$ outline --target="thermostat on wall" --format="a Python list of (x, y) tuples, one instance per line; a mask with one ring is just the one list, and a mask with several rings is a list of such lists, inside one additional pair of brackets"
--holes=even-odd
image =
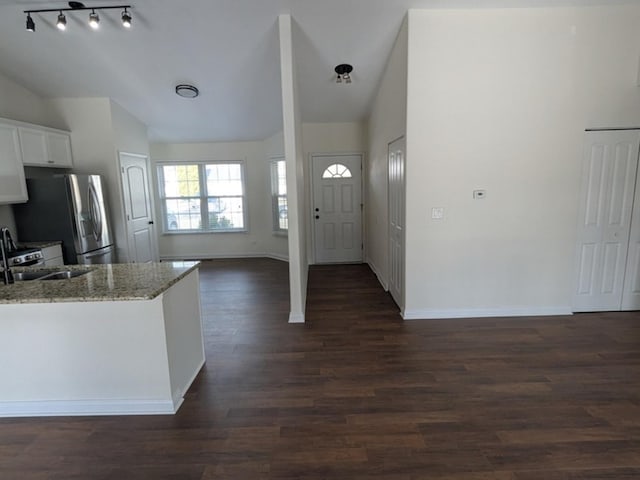
[(486, 191), (484, 190), (474, 190), (473, 193), (473, 198), (476, 199), (484, 199), (486, 196)]

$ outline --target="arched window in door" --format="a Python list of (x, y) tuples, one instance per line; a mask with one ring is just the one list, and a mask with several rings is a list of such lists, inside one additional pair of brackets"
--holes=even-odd
[(332, 164), (326, 168), (322, 175), (322, 179), (339, 178), (351, 178), (352, 176), (351, 172), (349, 168), (342, 164)]

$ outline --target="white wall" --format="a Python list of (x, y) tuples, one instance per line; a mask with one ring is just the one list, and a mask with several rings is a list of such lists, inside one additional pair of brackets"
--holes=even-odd
[(71, 139), (74, 162), (73, 173), (96, 174), (102, 175), (106, 188), (106, 195), (116, 248), (117, 262), (127, 262), (129, 258), (118, 155), (119, 150), (129, 153), (149, 154), (146, 126), (109, 98), (60, 98), (48, 101), (56, 113), (62, 117), (71, 132)]
[[(311, 174), (311, 154), (326, 153), (363, 153), (367, 150), (366, 139), (366, 125), (361, 122), (337, 122), (333, 123), (302, 123), (302, 139), (306, 171), (304, 187), (305, 195), (304, 202), (304, 211), (307, 212), (306, 219), (307, 256), (309, 263), (314, 263), (312, 224), (313, 220), (312, 211), (312, 204), (313, 198)], [(363, 160), (366, 166), (366, 155)]]
[(270, 200), (271, 196), (269, 162), (265, 154), (263, 141), (245, 142), (191, 143), (183, 144), (151, 144), (151, 154), (157, 209), (157, 223), (161, 231), (161, 202), (157, 196), (157, 166), (160, 162), (226, 161), (243, 161), (245, 165), (245, 177), (247, 188), (248, 220), (248, 233), (230, 233), (160, 234), (159, 238), (160, 256), (164, 258), (206, 258), (256, 256), (264, 256), (269, 254), (267, 244), (271, 245), (272, 228)]
[(389, 252), (388, 199), (388, 144), (406, 134), (407, 93), (407, 22), (405, 18), (391, 53), (373, 103), (368, 121), (368, 159), (365, 171), (366, 253), (366, 261), (376, 273), (383, 286), (388, 287)]
[[(640, 90), (637, 86), (640, 33), (640, 7), (634, 6), (615, 7), (438, 11), (413, 9), (409, 13), (407, 128), (406, 318), (459, 316), (569, 313), (584, 128), (596, 126), (640, 126)], [(429, 218), (432, 207), (445, 207), (445, 218), (439, 221)], [(473, 189), (487, 189), (485, 200), (472, 200)]]
[(302, 143), (302, 131), (299, 98), (295, 64), (294, 43), (294, 27), (290, 15), (283, 14), (279, 16), (279, 32), (283, 113), (283, 124), (284, 148), (287, 172), (288, 216), (289, 225), (288, 238), (290, 290), (290, 314), (289, 321), (297, 323), (304, 322), (308, 273), (308, 264), (306, 248), (307, 243), (305, 226), (307, 221), (304, 205), (305, 191), (305, 164)]

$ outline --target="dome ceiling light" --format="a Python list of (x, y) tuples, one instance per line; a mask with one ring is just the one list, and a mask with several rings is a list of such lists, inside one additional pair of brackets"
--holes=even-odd
[(187, 98), (196, 98), (199, 94), (199, 90), (195, 86), (187, 84), (180, 84), (175, 87), (176, 94), (182, 97)]

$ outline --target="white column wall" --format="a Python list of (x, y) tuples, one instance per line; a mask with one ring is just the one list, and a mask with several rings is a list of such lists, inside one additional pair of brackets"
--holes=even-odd
[(368, 122), (368, 157), (365, 172), (365, 192), (366, 232), (365, 243), (366, 261), (377, 275), (382, 285), (388, 287), (389, 254), (388, 181), (388, 144), (406, 134), (407, 96), (407, 22), (405, 18), (398, 34), (373, 103)]
[(284, 150), (287, 170), (288, 213), (289, 225), (288, 238), (290, 289), (290, 313), (289, 322), (294, 323), (303, 323), (305, 316), (306, 292), (308, 273), (308, 264), (306, 248), (306, 213), (304, 207), (304, 198), (305, 166), (302, 143), (301, 120), (295, 64), (294, 47), (294, 30), (290, 14), (279, 15), (280, 55), (281, 69), (283, 116)]

